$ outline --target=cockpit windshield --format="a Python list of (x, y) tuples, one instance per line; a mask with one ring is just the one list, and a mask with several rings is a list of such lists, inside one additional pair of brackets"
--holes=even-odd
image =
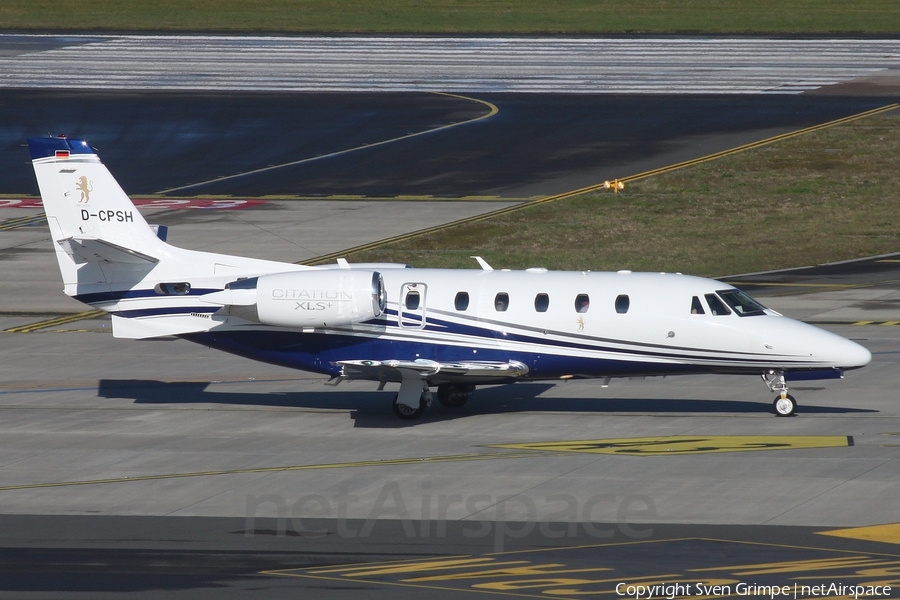
[(739, 290), (733, 289), (731, 290), (717, 291), (717, 293), (740, 317), (765, 315), (766, 307)]

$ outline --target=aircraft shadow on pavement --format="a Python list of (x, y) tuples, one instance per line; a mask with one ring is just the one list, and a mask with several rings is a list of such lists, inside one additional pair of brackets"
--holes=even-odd
[[(155, 380), (103, 379), (98, 384), (98, 397), (131, 399), (138, 404), (211, 404), (315, 409), (350, 410), (356, 427), (393, 428), (413, 426), (419, 423), (458, 419), (477, 415), (522, 412), (648, 413), (657, 414), (715, 413), (744, 414), (772, 413), (771, 402), (767, 400), (753, 401), (710, 399), (640, 398), (585, 398), (539, 397), (555, 385), (538, 383), (480, 388), (464, 407), (453, 409), (444, 407), (436, 400), (420, 420), (402, 421), (394, 415), (390, 404), (394, 391), (342, 391), (338, 389), (316, 392), (246, 392), (210, 391), (206, 388), (213, 382), (167, 382)], [(797, 414), (830, 414), (875, 413), (875, 409), (806, 405), (800, 403)]]

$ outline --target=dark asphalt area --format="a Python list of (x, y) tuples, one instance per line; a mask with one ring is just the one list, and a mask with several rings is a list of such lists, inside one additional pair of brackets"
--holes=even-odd
[[(683, 161), (886, 105), (891, 99), (881, 97), (801, 95), (721, 96), (506, 94), (478, 96), (500, 110), (492, 117), (445, 130), (296, 165), (181, 189), (170, 194), (189, 196), (207, 194), (252, 197), (278, 194), (308, 196), (349, 195), (380, 196), (412, 195), (528, 197), (555, 194)], [(29, 136), (64, 134), (89, 140), (128, 193), (141, 195), (350, 149), (477, 118), (491, 110), (481, 102), (437, 94), (316, 94), (14, 90), (0, 90), (0, 193), (36, 195), (37, 191), (24, 141)]]
[[(895, 545), (820, 535), (822, 528), (757, 526), (650, 525), (631, 523), (515, 523), (384, 521), (248, 518), (57, 516), (0, 516), (0, 597), (57, 598), (105, 598), (128, 592), (140, 597), (203, 598), (265, 597), (270, 598), (424, 598), (489, 597), (501, 592), (517, 596), (570, 598), (586, 595), (614, 596), (617, 583), (679, 583), (692, 585), (715, 580), (733, 585), (858, 584), (877, 581), (900, 584), (896, 571), (900, 553)], [(695, 587), (682, 596), (697, 596)]]

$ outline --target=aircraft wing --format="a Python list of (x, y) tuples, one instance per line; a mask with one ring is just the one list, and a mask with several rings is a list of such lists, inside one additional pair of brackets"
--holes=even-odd
[(528, 367), (519, 361), (500, 362), (488, 361), (442, 362), (420, 359), (411, 361), (405, 360), (388, 360), (384, 361), (362, 360), (336, 361), (341, 368), (341, 378), (345, 380), (359, 379), (381, 381), (401, 381), (405, 378), (419, 378), (425, 380), (436, 378), (460, 381), (468, 379), (495, 379), (518, 378), (528, 373)]

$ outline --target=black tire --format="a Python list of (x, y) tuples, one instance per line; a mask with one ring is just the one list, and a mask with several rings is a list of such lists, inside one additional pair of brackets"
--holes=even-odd
[(440, 403), (447, 408), (459, 408), (466, 404), (474, 391), (474, 386), (462, 384), (443, 384), (438, 387), (437, 396)]
[(426, 401), (421, 401), (418, 409), (413, 410), (409, 407), (398, 403), (397, 400), (399, 394), (394, 396), (392, 405), (395, 415), (401, 419), (408, 420), (414, 420), (419, 418), (424, 414), (426, 406)]
[(780, 395), (775, 398), (773, 404), (773, 408), (777, 416), (782, 417), (789, 417), (794, 416), (797, 406), (796, 400), (790, 395), (786, 395), (784, 399)]

